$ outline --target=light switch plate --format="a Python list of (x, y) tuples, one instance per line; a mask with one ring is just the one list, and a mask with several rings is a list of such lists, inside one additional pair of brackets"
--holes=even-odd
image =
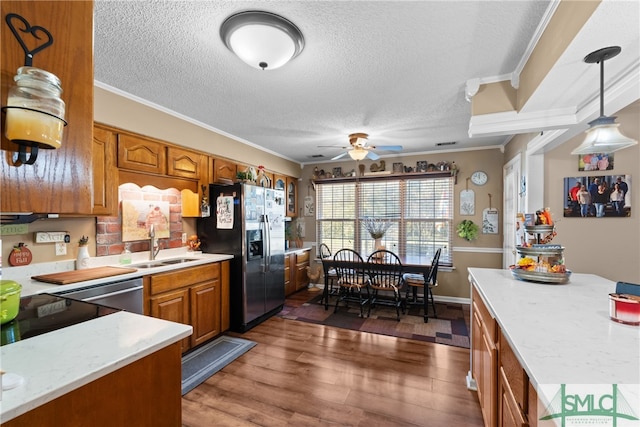
[(186, 244), (187, 242), (187, 233), (182, 233), (182, 244)]

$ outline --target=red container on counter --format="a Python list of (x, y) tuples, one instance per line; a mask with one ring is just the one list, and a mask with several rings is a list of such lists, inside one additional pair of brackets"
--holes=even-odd
[(610, 293), (609, 295), (610, 299), (610, 318), (617, 322), (636, 326), (640, 325), (640, 296), (625, 294)]

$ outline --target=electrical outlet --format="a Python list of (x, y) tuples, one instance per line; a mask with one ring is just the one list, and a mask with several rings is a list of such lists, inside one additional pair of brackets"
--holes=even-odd
[(60, 256), (68, 254), (67, 253), (67, 248), (66, 243), (62, 242), (55, 244), (56, 250), (56, 256)]
[(187, 233), (182, 233), (182, 244), (186, 244), (187, 242)]

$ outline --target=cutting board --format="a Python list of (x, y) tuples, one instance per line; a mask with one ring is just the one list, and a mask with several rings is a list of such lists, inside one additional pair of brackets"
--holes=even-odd
[(107, 266), (105, 267), (100, 267), (56, 273), (36, 276), (32, 276), (31, 279), (43, 282), (61, 285), (115, 276), (138, 271), (133, 268), (111, 267)]

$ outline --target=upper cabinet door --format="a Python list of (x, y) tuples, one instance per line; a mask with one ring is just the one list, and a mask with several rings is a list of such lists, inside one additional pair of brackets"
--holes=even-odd
[(285, 190), (286, 188), (286, 177), (281, 175), (274, 174), (273, 183), (273, 187), (274, 189)]
[[(92, 214), (92, 192), (91, 171), (93, 111), (93, 1), (21, 1), (1, 0), (0, 5), (2, 20), (0, 27), (1, 39), (1, 93), (2, 105), (6, 103), (8, 92), (18, 68), (25, 65), (25, 53), (5, 21), (7, 14), (13, 13), (22, 16), (32, 27), (39, 26), (49, 30), (55, 42), (33, 56), (33, 66), (54, 73), (61, 81), (63, 99), (66, 105), (65, 120), (69, 123), (64, 129), (62, 146), (56, 150), (40, 149), (35, 163), (31, 165), (14, 166), (13, 153), (17, 151), (17, 145), (4, 138), (5, 114), (0, 114), (2, 125), (0, 168), (0, 191), (2, 195), (0, 205), (2, 212), (22, 212)], [(34, 36), (18, 32), (24, 37)]]
[(96, 215), (116, 216), (118, 211), (118, 180), (113, 177), (117, 177), (116, 158), (116, 134), (109, 130), (95, 125), (93, 132), (93, 151), (92, 155), (93, 159), (92, 167), (93, 175), (93, 213)]
[(157, 174), (164, 175), (166, 171), (166, 146), (161, 143), (132, 135), (120, 134), (118, 137), (118, 167), (121, 168), (144, 172), (149, 172)]
[(202, 154), (187, 150), (174, 147), (167, 147), (167, 175), (176, 176), (206, 181), (206, 179), (201, 178), (206, 175), (205, 173), (207, 165), (207, 156)]
[(297, 179), (295, 178), (287, 177), (287, 188), (286, 192), (287, 200), (287, 216), (293, 217), (297, 217), (297, 191), (298, 193), (297, 184)]
[(236, 164), (228, 160), (218, 158), (214, 158), (213, 167), (213, 182), (216, 183), (224, 182), (226, 180), (235, 181), (236, 177)]

